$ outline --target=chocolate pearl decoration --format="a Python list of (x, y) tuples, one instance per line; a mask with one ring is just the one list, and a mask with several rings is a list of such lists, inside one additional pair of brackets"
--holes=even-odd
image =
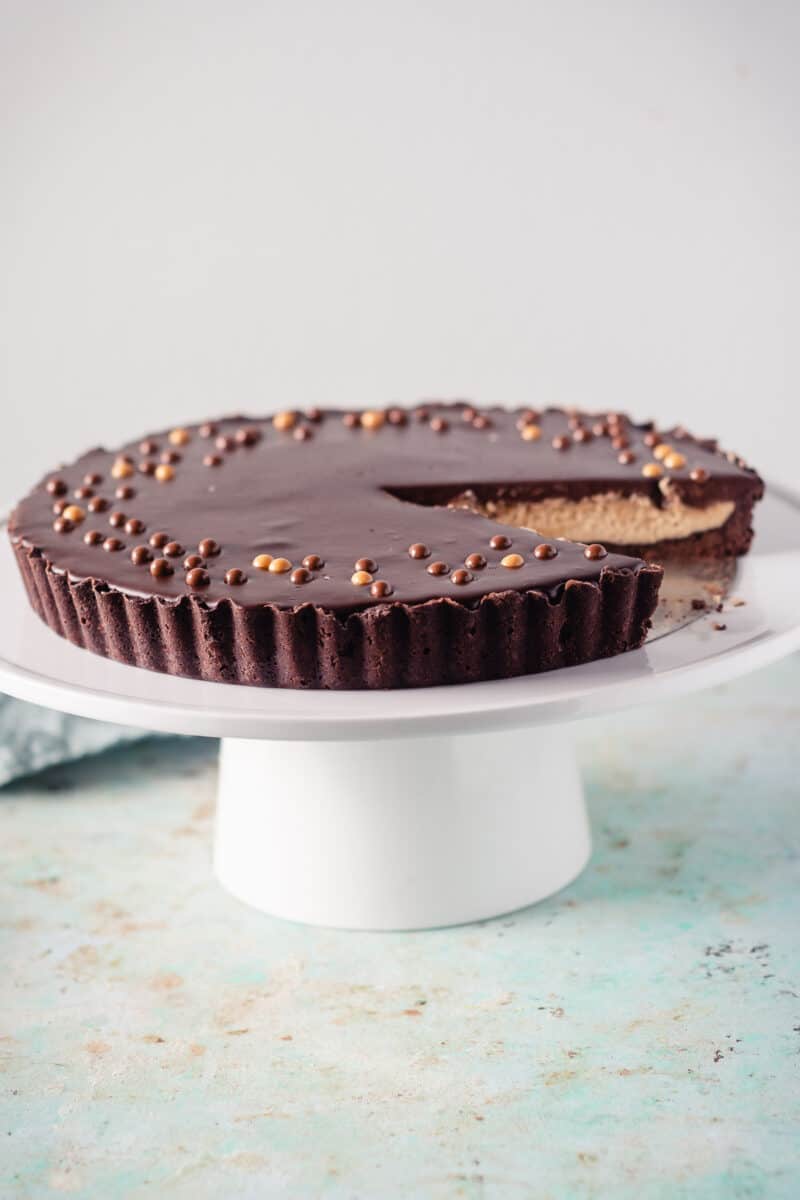
[(149, 541), (150, 545), (154, 548), (163, 548), (170, 540), (168, 535), (162, 531), (156, 531), (150, 536)]
[(540, 560), (548, 560), (556, 557), (558, 552), (556, 547), (549, 543), (541, 543), (536, 546), (533, 551), (534, 557)]
[(583, 556), (590, 560), (599, 560), (607, 556), (607, 550), (600, 544), (594, 543), (585, 547)]
[(293, 428), (296, 422), (296, 414), (291, 411), (283, 411), (274, 415), (272, 422), (275, 429), (282, 432), (287, 431)]
[(622, 465), (630, 465), (635, 462), (636, 456), (631, 450), (624, 450), (617, 456), (617, 461)]
[(684, 455), (678, 452), (673, 452), (667, 455), (663, 461), (666, 468), (670, 470), (677, 470), (686, 466), (686, 459)]
[(215, 467), (220, 466), (223, 460), (218, 454), (206, 454), (202, 461), (204, 466), (209, 467)]
[(628, 449), (630, 445), (629, 439), (623, 435), (613, 438), (611, 445), (613, 449), (620, 451)]
[(268, 568), (271, 573), (282, 574), (291, 570), (292, 566), (291, 562), (287, 559), (283, 557), (272, 558)]
[(645, 434), (643, 438), (643, 442), (645, 446), (652, 449), (660, 443), (660, 437), (658, 433), (654, 431), (652, 431)]
[(109, 507), (109, 503), (104, 497), (95, 496), (89, 501), (87, 506), (89, 511), (93, 513), (97, 513), (105, 511)]
[(62, 499), (55, 502), (52, 506), (52, 511), (55, 515), (60, 516), (63, 512), (67, 505), (67, 500)]
[(106, 538), (103, 544), (104, 549), (109, 552), (119, 552), (125, 548), (125, 544), (121, 539), (112, 536)]
[(693, 482), (700, 483), (704, 483), (708, 481), (709, 477), (709, 473), (704, 467), (695, 467), (690, 473), (690, 478)]
[(174, 450), (165, 450), (160, 456), (161, 463), (172, 465), (182, 462), (182, 455)]
[(157, 578), (163, 578), (173, 574), (173, 568), (167, 558), (159, 557), (154, 560), (150, 566), (150, 571), (151, 575)]
[(659, 478), (663, 475), (663, 471), (660, 465), (655, 462), (647, 462), (642, 468), (642, 475), (647, 478)]
[(205, 558), (213, 557), (219, 554), (221, 549), (219, 544), (214, 538), (203, 538), (198, 545), (198, 552)]
[(235, 440), (239, 445), (248, 447), (256, 444), (261, 439), (261, 432), (256, 428), (251, 426), (249, 427), (243, 427), (237, 430), (235, 436)]
[(118, 458), (111, 467), (111, 474), (114, 479), (130, 478), (134, 473), (133, 465), (126, 459)]
[(465, 559), (465, 566), (471, 570), (480, 570), (486, 567), (487, 563), (485, 557), (481, 554), (476, 552), (468, 555)]
[(239, 568), (231, 568), (226, 571), (224, 579), (226, 584), (230, 586), (239, 586), (244, 584), (247, 580), (246, 574)]
[(139, 443), (139, 450), (141, 454), (146, 456), (150, 455), (154, 455), (159, 452), (159, 445), (154, 439), (145, 439)]
[(597, 438), (607, 436), (609, 432), (607, 424), (601, 421), (593, 423), (592, 431)]
[(436, 433), (445, 433), (449, 428), (449, 422), (444, 418), (440, 416), (435, 416), (430, 422), (430, 429)]
[(83, 508), (75, 504), (69, 504), (64, 509), (62, 514), (64, 518), (70, 521), (74, 524), (77, 524), (84, 520), (86, 514)]
[(116, 488), (115, 493), (116, 498), (122, 500), (128, 500), (134, 498), (136, 493), (135, 489), (130, 485), (122, 485)]
[(422, 404), (415, 409), (415, 416), (417, 421), (421, 424), (426, 423), (430, 418), (430, 409)]
[(524, 565), (524, 559), (519, 553), (512, 553), (504, 556), (501, 560), (501, 565), (506, 568), (511, 569), (518, 569)]
[(185, 577), (185, 581), (190, 587), (195, 588), (206, 587), (210, 581), (209, 573), (202, 567), (196, 567), (188, 571)]
[(98, 530), (88, 530), (84, 535), (83, 540), (86, 545), (91, 546), (95, 546), (99, 544), (103, 541), (103, 534)]
[(138, 566), (143, 565), (151, 561), (152, 557), (152, 553), (149, 547), (145, 545), (137, 545), (131, 552), (131, 560), (134, 565)]
[(560, 435), (553, 438), (551, 444), (554, 449), (562, 452), (568, 450), (571, 443), (570, 444), (570, 439), (562, 435)]
[(156, 467), (154, 474), (156, 479), (161, 483), (171, 481), (174, 477), (174, 469), (170, 464), (162, 463)]
[(63, 516), (59, 516), (53, 523), (53, 528), (56, 533), (67, 533), (73, 531), (75, 527), (73, 522), (69, 519)]
[(68, 489), (66, 483), (63, 479), (57, 478), (52, 478), (47, 481), (46, 489), (50, 495), (57, 496), (65, 495)]
[(94, 495), (94, 489), (87, 485), (82, 485), (75, 489), (73, 493), (76, 499), (88, 500), (90, 498)]
[(218, 432), (218, 426), (213, 422), (204, 422), (199, 428), (199, 435), (203, 438), (208, 439), (216, 436)]
[(252, 562), (252, 566), (260, 570), (269, 570), (271, 564), (273, 560), (271, 555), (267, 554), (260, 554), (255, 556)]
[(314, 435), (312, 429), (306, 425), (300, 425), (295, 428), (292, 435), (295, 441), (309, 441)]
[(667, 443), (660, 443), (653, 448), (653, 457), (658, 460), (664, 460), (672, 451), (672, 447)]
[(377, 563), (372, 559), (368, 557), (364, 557), (357, 560), (354, 565), (355, 570), (364, 572), (373, 573), (378, 569)]
[(145, 524), (140, 518), (132, 517), (125, 522), (125, 532), (132, 535), (137, 535), (142, 534), (145, 530)]
[(476, 409), (470, 405), (466, 405), (463, 409), (461, 414), (462, 420), (466, 423), (472, 423), (478, 414)]
[(447, 574), (449, 570), (449, 566), (445, 562), (436, 560), (430, 563), (426, 569), (428, 573), (434, 576), (441, 576)]
[(492, 549), (501, 550), (510, 548), (512, 544), (512, 540), (507, 535), (501, 534), (496, 534), (491, 537), (489, 544)]
[(370, 410), (362, 413), (360, 420), (361, 426), (368, 430), (376, 430), (382, 427), (385, 422), (385, 413), (379, 410)]
[(101, 474), (96, 472), (89, 472), (83, 476), (83, 482), (88, 486), (95, 487), (102, 483), (103, 478)]
[(408, 555), (413, 559), (422, 559), (427, 558), (430, 554), (430, 550), (425, 544), (419, 543), (415, 543), (408, 547)]
[(115, 511), (110, 514), (108, 520), (110, 525), (115, 528), (120, 528), (124, 526), (127, 519), (126, 515), (120, 511)]
[(204, 559), (199, 554), (190, 554), (185, 558), (183, 563), (184, 569), (188, 571), (205, 565)]
[(594, 439), (591, 431), (580, 425), (573, 433), (572, 437), (574, 442), (579, 443), (587, 443)]
[(190, 442), (191, 436), (188, 430), (181, 427), (172, 430), (169, 434), (169, 440), (172, 445), (179, 446), (185, 446)]
[(492, 427), (492, 422), (484, 413), (478, 413), (474, 418), (472, 422), (472, 427), (477, 430), (483, 431)]
[(373, 577), (371, 573), (363, 570), (356, 570), (351, 576), (351, 583), (356, 586), (364, 586), (373, 582)]
[(304, 557), (301, 564), (310, 571), (319, 570), (324, 566), (324, 561), (318, 554), (309, 554)]
[(307, 420), (315, 424), (321, 422), (323, 414), (321, 409), (316, 406), (312, 406), (305, 411), (305, 416)]
[(387, 422), (391, 425), (397, 427), (401, 427), (406, 425), (408, 420), (407, 414), (403, 409), (395, 407), (390, 409), (387, 413)]
[(147, 476), (151, 476), (155, 473), (156, 465), (153, 461), (148, 460), (144, 460), (139, 463), (138, 469), (140, 473)]
[(183, 547), (178, 541), (168, 541), (164, 547), (164, 554), (169, 557), (178, 557), (183, 554)]
[(384, 580), (377, 580), (370, 585), (370, 594), (375, 598), (381, 599), (389, 596), (393, 590), (390, 584)]
[(342, 423), (348, 428), (353, 429), (360, 425), (360, 419), (357, 413), (348, 412), (342, 415)]
[(227, 435), (218, 435), (215, 440), (215, 444), (218, 449), (226, 452), (230, 452), (236, 448), (236, 444), (235, 439)]
[(523, 425), (520, 431), (520, 434), (523, 440), (530, 441), (537, 441), (541, 439), (542, 433), (541, 427), (536, 424), (532, 423)]
[(301, 585), (309, 582), (312, 577), (310, 571), (306, 568), (302, 566), (296, 568), (291, 572), (290, 579), (291, 582), (296, 585)]
[(459, 586), (463, 586), (470, 582), (473, 578), (469, 571), (463, 568), (460, 568), (453, 571), (450, 576), (451, 582)]

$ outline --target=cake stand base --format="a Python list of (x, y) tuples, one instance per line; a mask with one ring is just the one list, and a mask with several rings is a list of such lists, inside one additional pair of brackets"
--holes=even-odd
[(587, 864), (591, 848), (588, 820), (575, 754), (564, 731), (552, 728), (404, 739), (332, 742), (269, 741), (227, 738), (222, 740), (214, 866), (221, 884), (236, 897), (266, 913), (300, 922), (351, 929), (392, 930), (431, 928), (489, 918), (546, 898), (572, 881)]

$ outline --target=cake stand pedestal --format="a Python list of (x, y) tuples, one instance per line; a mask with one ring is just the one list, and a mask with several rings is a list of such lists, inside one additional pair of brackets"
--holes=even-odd
[(423, 928), (488, 918), (544, 898), (576, 878), (590, 856), (589, 829), (578, 769), (569, 738), (569, 722), (719, 684), (800, 648), (800, 505), (794, 496), (773, 487), (759, 509), (755, 549), (741, 562), (732, 590), (743, 603), (727, 608), (724, 617), (688, 615), (668, 595), (652, 638), (640, 652), (538, 676), (469, 685), (387, 692), (306, 692), (250, 688), (167, 677), (105, 660), (67, 643), (43, 625), (29, 607), (6, 538), (0, 538), (0, 593), (6, 598), (0, 630), (0, 689), (19, 698), (80, 715), (161, 731), (222, 737), (215, 861), (218, 878), (234, 895), (268, 913), (317, 924), (366, 929)]

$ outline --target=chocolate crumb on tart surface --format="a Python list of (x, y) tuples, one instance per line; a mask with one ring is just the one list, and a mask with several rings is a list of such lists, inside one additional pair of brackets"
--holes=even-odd
[(264, 418), (234, 416), (146, 436), (113, 453), (97, 448), (45, 478), (14, 510), (8, 528), (31, 604), (44, 622), (71, 642), (116, 660), (166, 673), (242, 684), (299, 688), (398, 688), (512, 677), (606, 657), (642, 645), (657, 600), (662, 568), (650, 560), (675, 551), (695, 557), (740, 555), (750, 547), (753, 503), (764, 493), (761, 479), (739, 459), (680, 429), (659, 430), (615, 413), (491, 408), (427, 402), (413, 410), (283, 412)]

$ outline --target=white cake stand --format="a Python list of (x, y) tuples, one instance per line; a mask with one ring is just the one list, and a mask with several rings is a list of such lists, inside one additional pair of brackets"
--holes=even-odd
[(574, 880), (590, 858), (590, 833), (578, 768), (568, 735), (569, 722), (711, 686), (778, 659), (800, 646), (800, 500), (774, 487), (758, 510), (755, 548), (739, 565), (732, 593), (746, 603), (691, 620), (668, 612), (643, 650), (581, 667), (507, 681), (394, 692), (307, 692), (250, 688), (169, 677), (108, 661), (70, 645), (45, 627), (30, 609), (5, 537), (0, 538), (0, 594), (5, 598), (0, 629), (0, 689), (19, 698), (74, 714), (162, 731), (222, 738), (215, 854), (216, 876), (234, 895), (265, 912), (300, 921), (340, 927), (384, 930), (431, 927), (488, 918), (544, 898)]

